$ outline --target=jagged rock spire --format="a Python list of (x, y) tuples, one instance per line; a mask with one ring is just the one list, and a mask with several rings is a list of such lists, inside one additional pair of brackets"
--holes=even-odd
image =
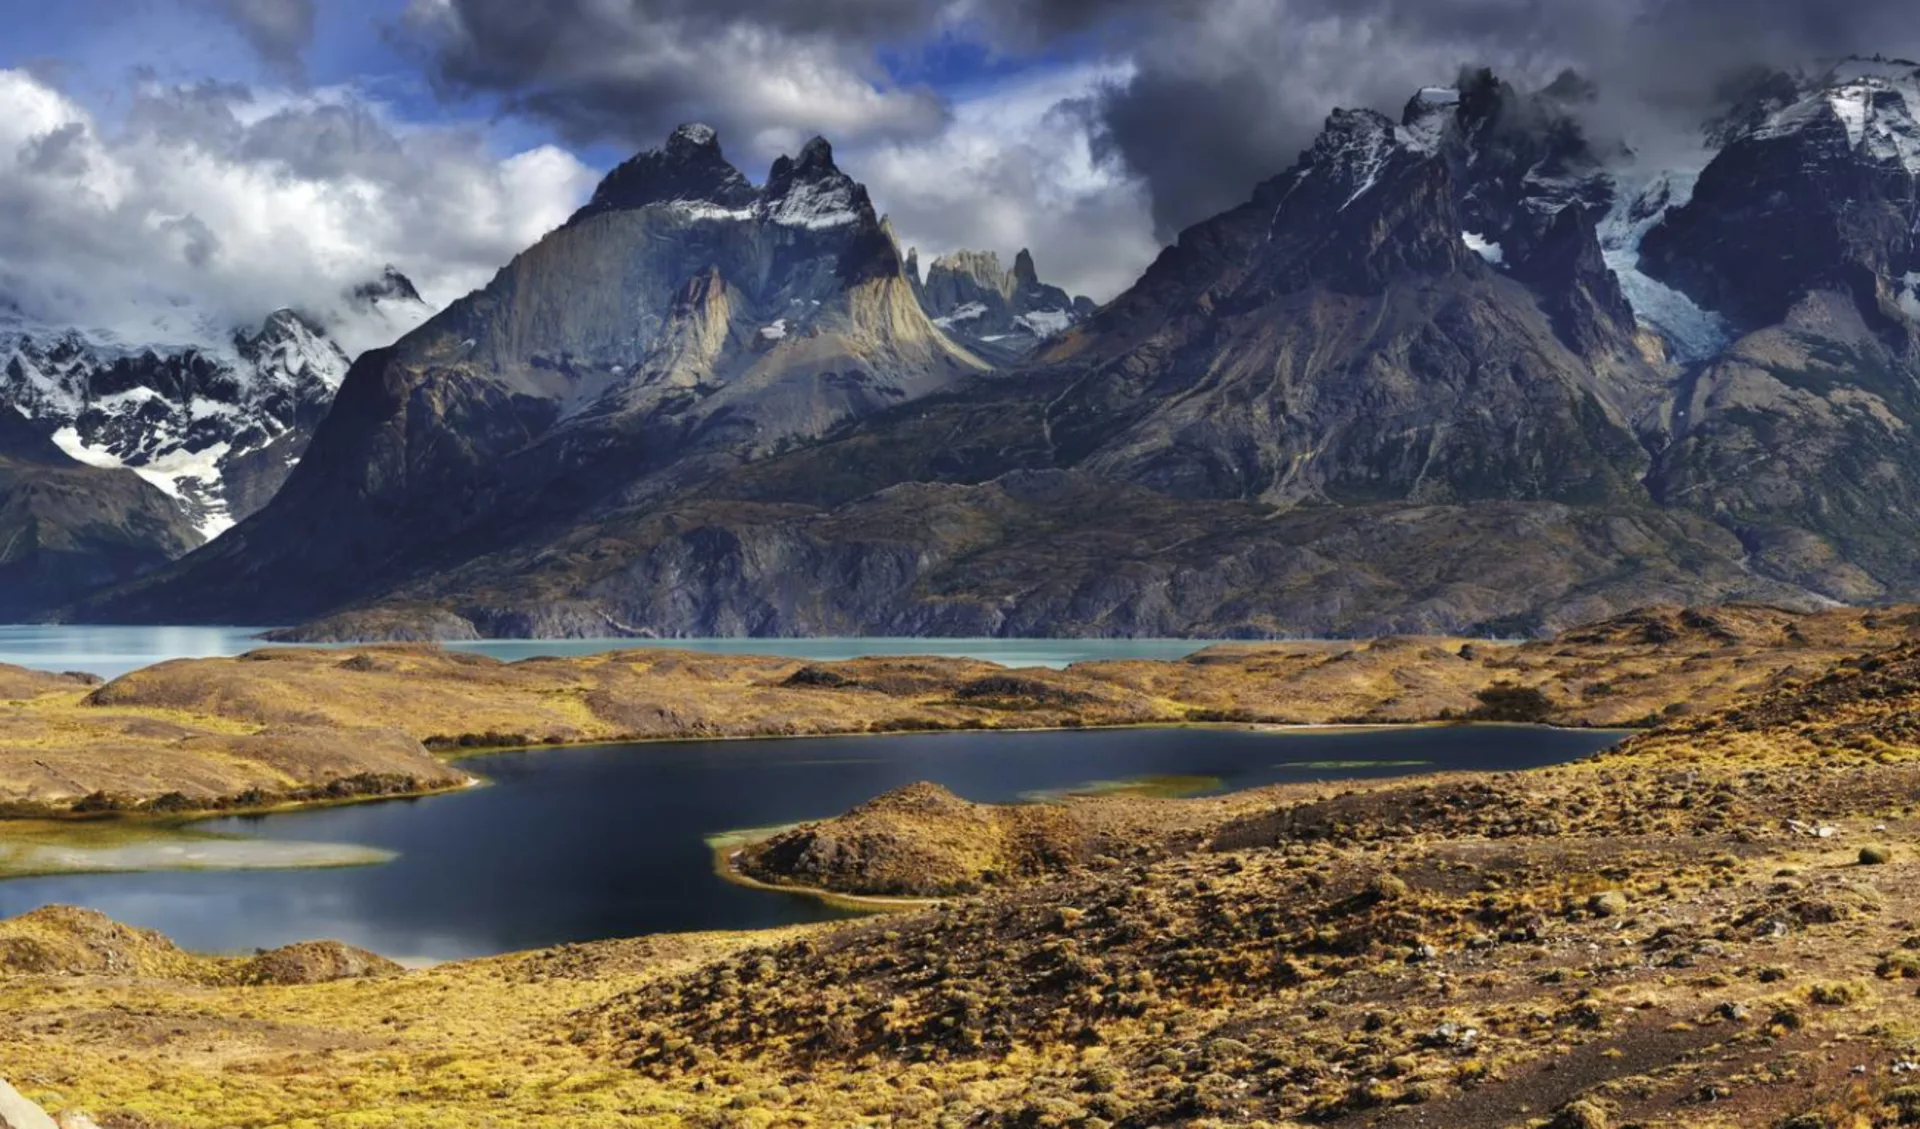
[(1012, 274), (1016, 286), (1023, 287), (1037, 285), (1039, 281), (1033, 257), (1029, 249), (1023, 248), (1017, 254)]

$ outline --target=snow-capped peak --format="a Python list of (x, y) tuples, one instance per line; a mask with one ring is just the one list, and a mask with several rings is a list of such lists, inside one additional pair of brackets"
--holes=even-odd
[(256, 378), (281, 387), (292, 387), (308, 379), (317, 381), (329, 389), (338, 389), (351, 363), (345, 352), (320, 329), (292, 310), (284, 309), (273, 313), (259, 332), (253, 335), (235, 334), (235, 345), (241, 356), (249, 362)]
[(1424, 152), (1436, 152), (1447, 128), (1456, 118), (1461, 101), (1461, 93), (1457, 88), (1436, 86), (1422, 89), (1409, 104), (1403, 119), (1402, 133), (1407, 144)]
[(1848, 147), (1878, 161), (1894, 164), (1920, 175), (1920, 81), (1920, 65), (1897, 59), (1846, 59), (1806, 84), (1803, 96), (1766, 116), (1747, 136), (1755, 140), (1771, 140), (1796, 135), (1816, 125), (1837, 121), (1844, 130)]
[(0, 399), (30, 421), (68, 455), (88, 465), (131, 469), (175, 499), (208, 539), (216, 537), (269, 498), (301, 453), (349, 368), (349, 357), (315, 321), (289, 309), (271, 314), (258, 329), (226, 333), (218, 346), (131, 346), (108, 335), (34, 325), (17, 318), (0, 333)]
[(716, 145), (718, 136), (717, 131), (712, 127), (703, 123), (687, 123), (678, 127), (670, 137), (669, 145), (678, 142), (702, 148)]
[(830, 144), (818, 136), (808, 142), (797, 159), (783, 157), (775, 162), (760, 204), (760, 215), (765, 221), (779, 225), (819, 230), (855, 225), (873, 217), (864, 189), (834, 165)]

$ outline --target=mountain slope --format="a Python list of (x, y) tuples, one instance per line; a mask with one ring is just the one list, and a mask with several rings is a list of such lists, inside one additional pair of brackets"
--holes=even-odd
[(1920, 452), (1913, 440), (1920, 418), (1920, 254), (1915, 245), (1915, 200), (1920, 197), (1920, 64), (1855, 60), (1813, 76), (1780, 77), (1758, 90), (1723, 133), (1724, 146), (1699, 176), (1688, 200), (1672, 208), (1643, 241), (1642, 268), (1714, 313), (1734, 341), (1689, 376), (1676, 397), (1677, 440), (1660, 457), (1649, 485), (1660, 500), (1713, 512), (1751, 547), (1758, 568), (1844, 598), (1873, 599), (1914, 591), (1920, 576), (1909, 547), (1920, 534)]
[[(1500, 148), (1510, 116), (1529, 107), (1512, 92), (1492, 83), (1462, 92), (1431, 91), (1415, 99), (1400, 125), (1372, 113), (1337, 113), (1300, 166), (1261, 187), (1248, 204), (1184, 234), (1136, 287), (1043, 357), (1084, 372), (1048, 422), (1063, 459), (1179, 496), (1259, 498), (1277, 503), (1550, 499), (1575, 503), (1630, 498), (1644, 455), (1634, 432), (1660, 379), (1635, 349), (1631, 314), (1599, 260), (1593, 206), (1554, 187), (1519, 196), (1505, 217), (1483, 203), (1509, 163), (1518, 182), (1538, 165), (1530, 153), (1511, 158)], [(1507, 248), (1498, 267), (1471, 244)]]
[(13, 410), (0, 405), (0, 622), (14, 622), (102, 586), (126, 581), (157, 568), (202, 543), (200, 535), (165, 494), (130, 471), (91, 467), (73, 461)]

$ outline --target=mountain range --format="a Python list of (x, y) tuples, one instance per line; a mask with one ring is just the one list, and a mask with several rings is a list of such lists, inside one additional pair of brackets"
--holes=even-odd
[[(126, 580), (180, 557), (260, 509), (276, 494), (325, 415), (351, 363), (320, 317), (281, 308), (256, 327), (227, 329), (205, 323), (161, 333), (186, 343), (130, 343), (114, 333), (31, 322), (15, 313), (0, 315), (0, 415), (7, 433), (0, 455), (40, 469), (0, 488), (0, 540), (11, 544), (13, 558), (0, 553), (0, 567), (20, 567), (31, 555), (38, 581), (16, 583), (0, 601), (0, 614), (27, 615), (102, 585)], [(343, 295), (343, 310), (373, 327), (404, 331), (432, 313), (407, 277), (392, 269)], [(51, 478), (95, 484), (51, 509), (43, 488)]]
[(302, 637), (657, 634), (1266, 635), (1457, 631), (1524, 634), (1653, 602), (1755, 599), (1800, 606), (1914, 597), (1920, 466), (1911, 432), (1920, 419), (1920, 260), (1914, 242), (1920, 161), (1920, 64), (1855, 60), (1756, 81), (1704, 127), (1698, 162), (1665, 167), (1582, 128), (1591, 89), (1573, 76), (1524, 92), (1481, 70), (1415, 94), (1400, 116), (1337, 110), (1312, 147), (1241, 206), (1185, 230), (1131, 289), (1100, 308), (1041, 283), (1031, 256), (946, 255), (925, 276), (820, 139), (754, 184), (724, 158), (713, 130), (692, 125), (611, 172), (587, 206), (478, 291), (352, 367), (307, 453), (272, 502), (203, 550), (67, 613), (100, 622), (312, 622)]

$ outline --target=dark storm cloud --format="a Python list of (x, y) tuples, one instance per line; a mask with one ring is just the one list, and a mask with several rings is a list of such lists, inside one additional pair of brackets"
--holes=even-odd
[(1283, 169), (1313, 138), (1333, 106), (1366, 106), (1396, 114), (1419, 85), (1450, 80), (1462, 65), (1488, 65), (1522, 83), (1543, 83), (1570, 67), (1598, 84), (1595, 127), (1626, 137), (1693, 135), (1739, 72), (1858, 52), (1920, 53), (1920, 24), (1907, 0), (1871, 0), (1843, 5), (1805, 0), (1471, 0), (1215, 0), (1134, 24), (1137, 72), (1131, 81), (1109, 90), (1100, 107), (1107, 150), (1148, 181), (1162, 237), (1244, 198), (1250, 185)]
[(303, 55), (314, 39), (316, 15), (316, 0), (206, 0), (216, 12), (233, 24), (264, 62), (285, 76), (299, 78), (303, 71)]
[(1920, 53), (1920, 25), (1908, 0), (1423, 0), (719, 0), (414, 0), (401, 34), (424, 55), (443, 90), (498, 92), (511, 108), (552, 122), (572, 140), (651, 144), (681, 119), (711, 120), (736, 154), (759, 159), (818, 129), (856, 151), (864, 144), (932, 144), (953, 126), (954, 106), (932, 91), (892, 83), (876, 62), (876, 52), (907, 53), (928, 42), (969, 40), (997, 51), (1093, 55), (1130, 61), (1130, 70), (1091, 98), (1089, 119), (1100, 155), (1138, 176), (1150, 194), (1154, 226), (1160, 237), (1245, 199), (1253, 185), (1290, 165), (1337, 106), (1367, 106), (1396, 114), (1419, 85), (1451, 81), (1463, 65), (1487, 65), (1520, 83), (1543, 83), (1570, 67), (1598, 83), (1593, 128), (1620, 135), (1691, 137), (1732, 74), (1852, 52)]
[(511, 108), (547, 120), (574, 142), (610, 140), (633, 146), (656, 143), (674, 124), (693, 119), (711, 121), (728, 136), (770, 154), (809, 130), (830, 130), (843, 141), (931, 132), (943, 123), (946, 108), (930, 91), (890, 84), (873, 55), (875, 46), (927, 33), (938, 5), (908, 0), (812, 0), (790, 3), (765, 0), (553, 0), (537, 5), (518, 0), (415, 0), (392, 33), (401, 44), (421, 52), (442, 91), (500, 93)]

